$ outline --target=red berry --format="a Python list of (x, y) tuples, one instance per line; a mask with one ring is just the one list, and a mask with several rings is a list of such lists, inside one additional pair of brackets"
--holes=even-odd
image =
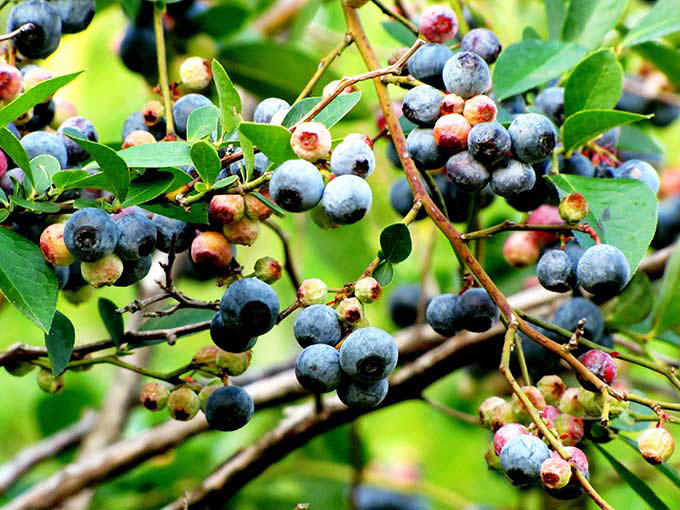
[(532, 232), (513, 232), (507, 238), (503, 246), (503, 254), (507, 263), (515, 267), (524, 267), (535, 263), (538, 259), (540, 255), (540, 246)]
[(22, 92), (22, 76), (20, 71), (16, 67), (8, 65), (0, 65), (0, 99), (4, 101), (10, 101), (16, 98)]
[[(616, 364), (613, 358), (607, 353), (601, 350), (591, 349), (583, 354), (578, 358), (581, 363), (597, 377), (602, 380), (605, 384), (610, 385), (615, 381), (617, 374)], [(597, 391), (597, 387), (579, 377), (579, 380), (584, 387), (591, 391)]]
[(61, 223), (57, 223), (47, 226), (40, 235), (39, 246), (44, 258), (53, 265), (62, 266), (67, 266), (75, 262), (75, 258), (68, 250), (64, 241), (64, 232), (65, 224)]
[[(560, 216), (557, 206), (543, 205), (528, 215), (526, 223), (532, 225), (562, 225), (564, 222)], [(532, 234), (542, 247), (555, 242), (559, 240), (558, 234), (551, 232), (533, 232)]]
[(471, 125), (461, 114), (449, 114), (439, 118), (435, 124), (433, 133), (435, 142), (440, 148), (453, 152), (458, 152), (464, 150), (467, 146), (467, 140)]
[(245, 211), (245, 203), (244, 199), (241, 195), (231, 194), (227, 194), (223, 195), (215, 195), (211, 200), (209, 206), (209, 211), (210, 217), (224, 225), (236, 222), (243, 218)]
[(456, 13), (449, 7), (442, 5), (436, 5), (428, 8), (422, 15), (419, 22), (419, 32), (423, 34), (429, 41), (442, 43), (451, 39), (456, 35), (458, 24)]
[(226, 269), (231, 261), (233, 256), (231, 246), (225, 237), (221, 233), (209, 231), (200, 234), (193, 239), (191, 246), (191, 256), (193, 261), (198, 265), (220, 269)]

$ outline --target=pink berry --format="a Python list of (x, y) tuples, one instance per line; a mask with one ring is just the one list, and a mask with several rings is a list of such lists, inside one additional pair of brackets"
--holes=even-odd
[(0, 99), (4, 101), (10, 101), (16, 98), (22, 92), (22, 76), (20, 71), (16, 67), (9, 65), (0, 65)]
[(463, 114), (470, 124), (474, 126), (474, 125), (485, 122), (491, 122), (495, 120), (497, 115), (497, 108), (493, 100), (485, 95), (478, 95), (469, 99), (465, 102)]
[(670, 458), (674, 450), (675, 442), (673, 437), (664, 427), (652, 427), (643, 431), (639, 437), (637, 444), (639, 449), (646, 461), (652, 464), (659, 464), (664, 462)]
[[(583, 354), (578, 358), (581, 363), (597, 377), (609, 386), (615, 381), (617, 374), (616, 364), (613, 358), (607, 353), (603, 351), (595, 349), (591, 349)], [(597, 388), (589, 382), (579, 377), (579, 382), (587, 389), (591, 391), (597, 391)]]
[(582, 440), (584, 433), (584, 423), (582, 419), (566, 414), (562, 414), (553, 421), (555, 428), (562, 443), (566, 446), (575, 446)]
[(62, 266), (67, 266), (75, 262), (75, 258), (68, 250), (64, 241), (64, 233), (65, 223), (56, 223), (50, 225), (44, 229), (40, 236), (39, 246), (44, 258), (53, 265)]
[(8, 163), (7, 158), (5, 154), (1, 149), (0, 152), (0, 178), (4, 175), (7, 170), (8, 166)]
[[(586, 456), (581, 449), (573, 446), (565, 446), (564, 448), (569, 455), (570, 456), (569, 463), (573, 465), (583, 474), (587, 476), (589, 473), (589, 464)], [(558, 452), (554, 451), (550, 454), (554, 458), (561, 458)]]
[(440, 106), (440, 111), (441, 115), (458, 114), (463, 114), (464, 111), (465, 101), (462, 97), (454, 93), (445, 95)]
[(327, 157), (331, 148), (332, 140), (330, 132), (326, 126), (317, 122), (306, 122), (299, 125), (291, 136), (291, 146), (294, 152), (301, 158), (313, 162)]
[(543, 395), (548, 404), (556, 405), (566, 389), (566, 385), (560, 377), (556, 375), (546, 375), (539, 380), (536, 385)]
[(452, 152), (458, 152), (464, 150), (467, 146), (467, 140), (469, 132), (471, 128), (470, 124), (461, 114), (449, 114), (441, 117), (436, 121), (433, 132), (435, 141), (438, 146), (443, 149)]
[(215, 195), (211, 200), (209, 206), (209, 213), (210, 217), (224, 225), (239, 221), (245, 215), (245, 203), (244, 199), (241, 195), (233, 194), (225, 194), (223, 195)]
[(191, 246), (191, 257), (194, 263), (198, 265), (222, 270), (227, 268), (232, 259), (232, 252), (231, 245), (223, 235), (217, 232), (208, 231), (200, 234), (193, 239)]
[(566, 486), (570, 481), (572, 473), (571, 465), (560, 456), (547, 458), (542, 464), (540, 472), (541, 476), (541, 480), (544, 486), (550, 489), (560, 489)]
[(154, 137), (150, 132), (142, 130), (135, 130), (130, 133), (125, 139), (122, 146), (123, 149), (136, 146), (153, 143), (157, 143)]
[(419, 22), (419, 32), (423, 34), (429, 41), (442, 43), (451, 39), (456, 35), (458, 24), (456, 13), (449, 7), (442, 5), (436, 5), (428, 8), (422, 15)]
[(538, 259), (540, 255), (540, 246), (531, 232), (513, 232), (507, 238), (503, 246), (503, 254), (507, 263), (514, 267), (525, 267), (535, 263)]
[[(548, 205), (542, 205), (537, 209), (530, 213), (527, 218), (526, 223), (533, 225), (560, 225), (564, 223), (560, 215), (557, 207)], [(533, 232), (532, 234), (542, 247), (555, 242), (559, 240), (559, 236), (555, 233), (549, 232)]]
[(547, 405), (544, 410), (539, 414), (545, 419), (554, 427), (555, 420), (562, 414), (559, 409), (551, 405)]
[(510, 440), (518, 436), (529, 433), (527, 428), (523, 425), (518, 423), (510, 423), (499, 428), (495, 433), (493, 439), (494, 451), (498, 456), (502, 450), (504, 445)]

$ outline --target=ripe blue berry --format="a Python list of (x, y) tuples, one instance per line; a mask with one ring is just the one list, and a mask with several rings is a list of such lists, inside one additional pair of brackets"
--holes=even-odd
[(345, 339), (340, 349), (340, 364), (344, 372), (353, 379), (362, 383), (374, 383), (389, 376), (396, 366), (398, 355), (397, 347), (392, 336), (383, 330), (372, 327), (357, 329)]
[(63, 134), (64, 129), (70, 128), (80, 132), (82, 136), (91, 141), (98, 142), (98, 134), (92, 122), (85, 118), (80, 116), (67, 118), (60, 126), (58, 131), (67, 150), (68, 162), (71, 165), (75, 165), (87, 159), (89, 153), (74, 141)]
[(460, 328), (475, 332), (483, 332), (491, 328), (492, 324), (499, 318), (499, 309), (489, 296), (486, 290), (478, 288), (472, 288), (464, 292), (457, 300), (454, 313), (458, 318), (458, 324)]
[(360, 220), (369, 212), (372, 202), (372, 192), (370, 187), (363, 178), (349, 174), (337, 177), (328, 183), (325, 188), (321, 202), (325, 214), (335, 223), (341, 225), (353, 224)]
[(526, 103), (523, 96), (520, 94), (505, 99), (500, 102), (500, 106), (504, 109), (509, 113), (513, 115), (526, 113)]
[(237, 386), (224, 386), (216, 390), (209, 396), (205, 406), (205, 416), (211, 428), (222, 431), (232, 431), (243, 427), (249, 422), (254, 413), (254, 402), (248, 393), (243, 389)]
[(637, 159), (630, 159), (612, 171), (612, 176), (616, 178), (629, 178), (639, 180), (648, 186), (654, 193), (658, 193), (660, 186), (660, 180), (657, 171), (648, 162)]
[(174, 251), (177, 253), (187, 250), (190, 246), (195, 234), (195, 229), (189, 224), (185, 222), (157, 214), (155, 214), (152, 219), (157, 231), (156, 246), (161, 252), (168, 253), (174, 240)]
[(21, 139), (21, 143), (26, 151), (29, 160), (40, 155), (51, 155), (57, 159), (62, 169), (66, 168), (68, 159), (66, 147), (61, 137), (55, 134), (44, 131), (36, 131), (26, 135)]
[[(558, 156), (559, 172), (561, 173), (586, 177), (595, 177), (595, 169), (590, 159), (579, 153), (574, 153), (571, 157), (567, 158), (562, 156)], [(552, 163), (551, 160), (548, 164), (548, 172), (552, 167)]]
[[(413, 194), (406, 178), (401, 178), (394, 182), (390, 191), (390, 204), (395, 211), (402, 217), (406, 216), (412, 207), (413, 205)], [(425, 211), (421, 208), (416, 215), (416, 220), (424, 219), (427, 215)]]
[(556, 311), (551, 321), (556, 325), (573, 332), (582, 318), (587, 319), (584, 326), (585, 336), (588, 340), (596, 341), (601, 338), (604, 331), (604, 319), (600, 310), (594, 303), (584, 298), (577, 297), (565, 301)]
[(455, 313), (455, 309), (459, 296), (452, 294), (443, 294), (432, 299), (427, 307), (426, 314), (426, 319), (429, 325), (439, 334), (448, 338), (456, 334), (459, 328), (458, 323), (458, 318)]
[(75, 212), (66, 223), (64, 231), (64, 241), (68, 249), (78, 260), (86, 262), (94, 262), (113, 252), (118, 241), (120, 233), (118, 228), (111, 216), (101, 209), (97, 208), (84, 208)]
[[(257, 179), (263, 175), (271, 163), (271, 162), (264, 153), (259, 152), (254, 155), (254, 164), (251, 176), (251, 179)], [(229, 167), (221, 170), (218, 179), (222, 179), (232, 175), (246, 176), (246, 170), (244, 160), (240, 160), (230, 164)]]
[(477, 123), (469, 132), (467, 142), (468, 146), (468, 150), (476, 160), (485, 165), (491, 165), (500, 161), (507, 156), (511, 148), (511, 141), (507, 130), (498, 122)]
[(260, 123), (269, 124), (271, 121), (274, 115), (283, 110), (288, 111), (290, 108), (290, 104), (281, 98), (271, 97), (260, 102), (255, 109), (253, 115), (253, 122)]
[(251, 337), (264, 334), (274, 327), (279, 313), (279, 301), (276, 294), (269, 285), (256, 278), (245, 278), (232, 284), (227, 290), (223, 296), (220, 304), (220, 308), (225, 325), (241, 329), (243, 335)]
[(534, 113), (518, 114), (511, 124), (508, 130), (512, 143), (512, 147), (514, 152), (520, 160), (529, 163), (535, 163), (548, 157), (553, 151), (556, 144), (556, 135), (555, 130), (552, 124), (545, 116)]
[(453, 54), (452, 50), (445, 45), (434, 43), (428, 43), (419, 48), (410, 58), (407, 65), (409, 74), (418, 80), (422, 81), (439, 89), (444, 89), (444, 84), (442, 78), (442, 72), (446, 63)]
[(94, 16), (96, 8), (96, 4), (95, 0), (50, 0), (50, 4), (56, 9), (61, 20), (61, 31), (68, 34), (81, 32), (88, 27)]
[(304, 160), (298, 159), (285, 161), (275, 169), (269, 184), (269, 190), (274, 201), (285, 210), (292, 212), (303, 212), (311, 209), (319, 203), (324, 192), (324, 183), (321, 174), (313, 164)]
[(564, 122), (564, 88), (560, 87), (548, 87), (537, 95), (535, 101), (535, 106), (544, 112), (544, 114), (559, 126)]
[(349, 407), (356, 408), (368, 408), (377, 406), (383, 401), (387, 394), (389, 387), (388, 379), (383, 379), (373, 383), (361, 383), (341, 374), (340, 381), (337, 390), (338, 396), (343, 403)]
[(137, 260), (152, 253), (156, 245), (157, 230), (153, 222), (143, 215), (138, 213), (121, 215), (116, 221), (120, 234), (116, 249), (116, 253), (124, 260)]
[(550, 452), (547, 446), (538, 438), (532, 435), (524, 434), (515, 437), (506, 443), (500, 453), (501, 466), (506, 475), (514, 485), (524, 485), (540, 480), (540, 469), (543, 462), (550, 457)]
[(350, 139), (342, 142), (336, 146), (331, 155), (330, 162), (330, 167), (334, 175), (338, 176), (352, 174), (364, 178), (369, 177), (373, 172), (375, 168), (375, 156), (372, 149), (363, 141)]
[(440, 107), (444, 96), (435, 88), (429, 85), (421, 85), (410, 89), (404, 97), (402, 108), (403, 115), (412, 122), (420, 126), (427, 127), (433, 126), (436, 121), (440, 116)]
[(119, 49), (120, 57), (124, 65), (131, 71), (140, 74), (153, 80), (157, 77), (157, 65), (156, 44), (154, 31), (151, 27), (139, 26), (132, 24), (127, 27)]
[(7, 31), (11, 32), (28, 23), (33, 23), (34, 29), (18, 34), (14, 39), (15, 46), (24, 56), (30, 59), (40, 59), (48, 57), (56, 50), (59, 44), (62, 30), (62, 24), (58, 13), (51, 4), (43, 0), (29, 0), (16, 5), (10, 13), (7, 24)]
[(434, 136), (433, 129), (418, 128), (411, 131), (407, 138), (407, 151), (419, 169), (423, 170), (434, 169), (442, 167), (446, 162), (447, 155), (437, 144)]
[(134, 131), (144, 131), (151, 132), (156, 140), (160, 140), (165, 136), (166, 126), (165, 120), (162, 120), (152, 126), (147, 126), (141, 112), (137, 111), (129, 115), (124, 122), (121, 134), (121, 139), (124, 140), (128, 137), (128, 135)]
[(334, 390), (338, 387), (341, 372), (338, 351), (331, 345), (317, 344), (306, 347), (298, 356), (295, 365), (295, 373), (298, 381), (302, 387), (313, 393), (326, 393)]
[(598, 244), (587, 249), (578, 262), (577, 275), (579, 285), (592, 294), (607, 296), (618, 294), (629, 281), (631, 273), (630, 267), (626, 258), (620, 249), (612, 245), (604, 244)]
[(314, 344), (324, 344), (332, 346), (336, 345), (340, 340), (342, 336), (342, 329), (335, 309), (323, 304), (317, 304), (304, 308), (296, 318), (294, 324), (294, 335), (299, 344), (304, 348)]
[(537, 276), (542, 286), (548, 290), (555, 292), (566, 292), (572, 289), (576, 284), (576, 265), (571, 257), (565, 251), (557, 250), (549, 250), (544, 253), (539, 260), (537, 266)]
[(461, 51), (450, 58), (446, 63), (442, 72), (443, 81), (446, 87), (447, 91), (457, 94), (465, 99), (485, 93), (490, 85), (490, 73), (487, 63), (479, 56), (474, 53), (467, 51)]
[(482, 164), (475, 160), (468, 151), (464, 151), (450, 157), (446, 164), (446, 172), (449, 179), (464, 191), (473, 192), (482, 189), (489, 181), (490, 177), (488, 171)]
[(225, 351), (235, 353), (239, 353), (247, 351), (253, 347), (257, 341), (257, 337), (252, 337), (247, 335), (236, 326), (225, 324), (221, 313), (217, 312), (211, 320), (210, 329), (210, 335), (213, 342), (220, 348)]
[(172, 111), (177, 135), (182, 138), (186, 138), (187, 121), (191, 113), (195, 110), (202, 107), (213, 105), (213, 103), (206, 97), (200, 94), (192, 93), (181, 97), (173, 106)]
[(461, 44), (461, 51), (465, 51), (475, 53), (485, 60), (489, 64), (494, 63), (500, 54), (502, 47), (498, 37), (490, 30), (483, 28), (476, 28), (468, 32), (463, 38)]
[(402, 284), (396, 286), (389, 297), (388, 304), (389, 314), (392, 320), (398, 327), (403, 328), (407, 327), (415, 323), (417, 319), (419, 302), (420, 302), (420, 286), (416, 284)]
[(127, 287), (143, 279), (148, 274), (152, 264), (152, 255), (148, 255), (135, 260), (122, 260), (123, 264), (123, 271), (120, 277), (116, 281), (114, 285), (118, 287)]
[(534, 170), (530, 165), (514, 159), (509, 159), (504, 161), (501, 165), (495, 168), (491, 177), (491, 189), (498, 195), (505, 197), (510, 197), (532, 189), (536, 182), (536, 175)]

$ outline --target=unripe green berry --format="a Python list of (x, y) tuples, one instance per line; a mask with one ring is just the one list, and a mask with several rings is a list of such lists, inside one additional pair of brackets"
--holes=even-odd
[(501, 470), (501, 465), (499, 456), (495, 452), (493, 443), (490, 443), (484, 455), (487, 465), (490, 470)]
[(238, 376), (244, 373), (248, 368), (250, 364), (252, 356), (252, 352), (248, 351), (240, 353), (232, 353), (224, 351), (220, 351), (217, 358), (218, 367), (223, 370), (230, 376)]
[(558, 407), (561, 412), (569, 414), (573, 416), (582, 416), (586, 413), (584, 407), (579, 397), (579, 388), (567, 388), (562, 395), (558, 403)]
[(231, 243), (248, 246), (251, 246), (260, 234), (260, 224), (257, 220), (253, 220), (245, 216), (238, 221), (229, 224), (225, 224), (223, 228), (223, 234)]
[(206, 88), (210, 83), (213, 77), (211, 68), (208, 61), (199, 57), (189, 57), (180, 65), (180, 78), (183, 84), (193, 90), (201, 90)]
[(570, 481), (572, 472), (571, 465), (563, 459), (559, 457), (550, 457), (542, 463), (540, 472), (542, 481), (544, 486), (551, 489), (560, 489), (566, 486)]
[(187, 387), (182, 387), (171, 392), (168, 401), (168, 408), (171, 416), (178, 421), (188, 421), (195, 417), (200, 407), (200, 401), (198, 395), (191, 389)]
[(577, 224), (587, 216), (589, 211), (588, 205), (584, 197), (578, 193), (571, 193), (563, 198), (560, 203), (558, 208), (560, 217), (568, 224)]
[(96, 288), (100, 287), (113, 285), (120, 277), (123, 271), (123, 264), (120, 258), (115, 254), (111, 253), (94, 262), (81, 262), (81, 272), (84, 279), (91, 285)]
[(92, 298), (95, 292), (94, 288), (88, 285), (74, 291), (70, 290), (63, 290), (62, 293), (66, 300), (72, 304), (76, 305), (81, 304), (87, 301)]
[[(546, 406), (546, 402), (544, 397), (537, 387), (533, 386), (523, 386), (520, 388), (537, 410), (543, 410)], [(513, 393), (512, 400), (512, 404), (516, 413), (519, 415), (527, 414), (524, 404), (519, 399), (517, 395)]]
[(500, 406), (506, 403), (503, 399), (497, 396), (493, 396), (484, 400), (480, 405), (478, 409), (478, 412), (482, 426), (489, 428), (491, 427), (491, 419), (496, 409)]
[(21, 377), (31, 372), (36, 366), (26, 362), (9, 362), (5, 367), (6, 371), (10, 374), (17, 377)]
[(546, 375), (537, 382), (536, 386), (544, 397), (547, 404), (552, 405), (557, 405), (561, 397), (566, 389), (566, 385), (560, 377), (556, 375)]
[(584, 433), (584, 423), (582, 419), (566, 414), (562, 414), (553, 419), (553, 424), (560, 440), (564, 446), (576, 446), (582, 440)]
[(297, 292), (298, 299), (303, 306), (309, 306), (315, 304), (323, 304), (327, 298), (328, 289), (325, 283), (319, 279), (314, 278), (303, 281)]
[(218, 367), (217, 364), (217, 360), (221, 349), (215, 345), (208, 345), (200, 348), (195, 354), (192, 360), (192, 363), (212, 372), (216, 372)]
[(271, 284), (279, 280), (282, 275), (282, 267), (280, 262), (273, 258), (268, 256), (264, 256), (256, 261), (254, 267), (255, 276), (266, 283)]
[(200, 403), (200, 407), (202, 411), (205, 411), (205, 405), (208, 399), (212, 393), (223, 385), (219, 382), (211, 382), (211, 383), (203, 387), (200, 391), (198, 395)]
[(382, 289), (377, 280), (372, 277), (364, 277), (356, 282), (354, 288), (354, 295), (363, 303), (371, 303), (379, 299), (382, 293)]
[(52, 371), (44, 368), (41, 368), (37, 376), (37, 382), (39, 387), (46, 393), (53, 394), (61, 393), (64, 388), (64, 384), (63, 375), (56, 377), (53, 375)]
[(652, 427), (643, 431), (639, 437), (637, 444), (639, 449), (646, 461), (652, 464), (661, 464), (670, 458), (673, 453), (675, 444), (673, 436), (663, 427)]
[(494, 408), (491, 413), (490, 424), (493, 431), (497, 430), (504, 425), (512, 423), (516, 421), (516, 414), (511, 403), (505, 401), (504, 403)]
[(151, 411), (157, 411), (163, 409), (167, 405), (170, 393), (168, 389), (163, 385), (159, 383), (147, 383), (142, 389), (140, 395), (140, 401), (145, 408)]
[(350, 325), (357, 325), (364, 318), (363, 307), (360, 301), (356, 298), (344, 298), (339, 304), (337, 308), (337, 312), (340, 319)]

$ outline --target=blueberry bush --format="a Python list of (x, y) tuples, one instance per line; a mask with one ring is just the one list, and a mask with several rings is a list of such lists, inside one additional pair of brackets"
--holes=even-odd
[[(674, 449), (680, 417), (680, 246), (680, 176), (677, 143), (680, 109), (680, 0), (417, 1), (413, 0), (252, 1), (228, 0), (26, 0), (1, 3), (6, 22), (0, 71), (0, 269), (3, 387), (0, 501), (4, 509), (143, 509), (292, 508), (421, 510), (439, 508), (678, 508), (680, 480)], [(76, 51), (87, 51), (87, 66), (74, 66)]]

